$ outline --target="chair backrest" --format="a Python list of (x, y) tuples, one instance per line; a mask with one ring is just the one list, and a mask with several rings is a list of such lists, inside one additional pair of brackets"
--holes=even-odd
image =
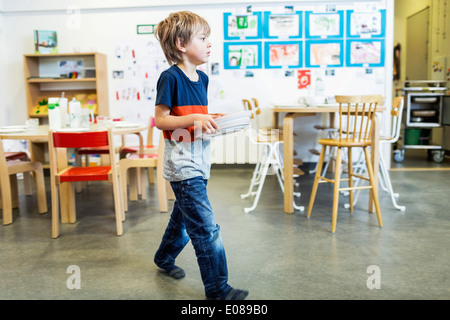
[(402, 120), (403, 111), (404, 105), (404, 97), (400, 96), (394, 98), (392, 103), (391, 110), (391, 133), (390, 137), (389, 142), (393, 143), (397, 141), (399, 138)]
[(367, 143), (371, 141), (372, 127), (373, 120), (378, 106), (383, 104), (384, 100), (381, 95), (346, 96), (338, 96), (335, 97), (337, 103), (339, 103), (339, 123), (338, 140), (350, 143)]
[(117, 174), (115, 155), (114, 142), (111, 127), (106, 131), (72, 132), (57, 132), (49, 131), (49, 149), (50, 167), (52, 176), (61, 169), (68, 165), (66, 156), (62, 157), (59, 155), (66, 154), (66, 148), (100, 147), (109, 146), (109, 165), (111, 168), (113, 176)]
[(94, 131), (92, 132), (53, 132), (53, 138), (52, 136), (53, 143), (54, 148), (71, 148), (94, 147), (101, 147), (109, 145), (108, 136), (108, 131)]

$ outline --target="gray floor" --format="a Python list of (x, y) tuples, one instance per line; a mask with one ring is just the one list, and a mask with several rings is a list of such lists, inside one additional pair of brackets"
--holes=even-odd
[[(240, 194), (246, 192), (253, 169), (229, 166), (225, 168), (213, 168), (209, 187), (209, 197), (220, 225), (227, 254), (230, 285), (250, 290), (249, 299), (281, 299), (285, 300), (324, 299), (450, 299), (450, 205), (448, 184), (450, 171), (396, 171), (391, 173), (395, 190), (400, 193), (399, 202), (407, 206), (405, 213), (395, 210), (386, 193), (380, 194), (384, 227), (379, 229), (375, 214), (366, 213), (367, 196), (361, 197), (352, 216), (343, 206), (346, 197), (341, 197), (336, 234), (330, 233), (331, 221), (331, 186), (320, 185), (311, 219), (306, 219), (305, 213), (283, 214), (282, 195), (274, 175), (267, 178), (259, 205), (254, 212), (246, 214), (242, 210), (251, 204), (251, 200), (241, 200)], [(148, 187), (148, 199), (131, 203), (124, 226), (124, 236), (116, 237), (111, 188), (108, 184), (94, 183), (77, 196), (78, 223), (61, 225), (61, 236), (57, 239), (51, 239), (51, 213), (40, 215), (36, 212), (35, 196), (20, 196), (20, 208), (14, 210), (14, 224), (0, 227), (1, 248), (0, 281), (0, 299), (147, 299), (166, 300), (205, 299), (193, 246), (189, 243), (176, 262), (186, 270), (187, 276), (181, 280), (171, 279), (157, 269), (152, 261), (169, 218), (169, 213), (158, 213), (154, 186)], [(71, 264), (80, 267), (81, 289), (68, 289), (67, 281), (71, 275), (66, 271)], [(299, 203), (308, 206), (312, 175), (301, 176), (299, 190), (302, 194)], [(373, 277), (371, 265), (378, 269), (380, 289), (368, 289), (367, 282)]]

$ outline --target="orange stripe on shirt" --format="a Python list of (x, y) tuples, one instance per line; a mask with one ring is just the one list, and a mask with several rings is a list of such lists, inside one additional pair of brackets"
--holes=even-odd
[[(171, 130), (163, 130), (164, 138), (167, 139), (174, 140), (178, 142), (190, 142), (194, 141), (194, 137), (195, 135), (194, 131), (195, 127), (191, 126), (183, 129)], [(208, 110), (207, 106), (197, 105), (189, 105), (185, 106), (180, 106), (172, 107), (170, 111), (170, 115), (177, 116), (183, 116), (193, 114), (208, 114)], [(172, 137), (173, 131), (176, 131), (174, 139)], [(189, 139), (191, 141), (185, 141)]]

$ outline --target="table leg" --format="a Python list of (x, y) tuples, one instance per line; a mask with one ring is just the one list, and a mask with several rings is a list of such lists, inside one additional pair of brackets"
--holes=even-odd
[[(72, 223), (76, 222), (76, 218), (75, 199), (73, 194), (74, 190), (71, 183), (62, 183), (59, 187), (59, 196), (61, 223)], [(58, 170), (61, 170), (66, 167), (67, 163), (67, 150), (62, 148), (56, 150), (58, 159), (57, 163), (59, 164)]]
[[(373, 185), (376, 192), (378, 187), (379, 163), (379, 157), (380, 151), (379, 153), (380, 141), (380, 121), (379, 117), (375, 116), (373, 122), (372, 134), (371, 157), (373, 168)], [(369, 212), (372, 213), (375, 211), (374, 200), (373, 202), (372, 191), (369, 194)]]
[(294, 147), (293, 134), (293, 130), (294, 118), (292, 114), (286, 114), (283, 120), (283, 147), (284, 169), (284, 213), (294, 213), (293, 200), (293, 182), (293, 155)]

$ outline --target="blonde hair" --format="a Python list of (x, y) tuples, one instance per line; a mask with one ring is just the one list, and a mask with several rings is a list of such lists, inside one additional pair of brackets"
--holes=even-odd
[(181, 63), (183, 60), (181, 53), (177, 47), (177, 40), (179, 39), (183, 45), (187, 45), (191, 40), (197, 31), (203, 31), (208, 37), (210, 34), (210, 28), (206, 20), (194, 13), (187, 11), (172, 12), (166, 19), (158, 23), (155, 32), (155, 36), (160, 43), (161, 46), (167, 60), (170, 65)]

